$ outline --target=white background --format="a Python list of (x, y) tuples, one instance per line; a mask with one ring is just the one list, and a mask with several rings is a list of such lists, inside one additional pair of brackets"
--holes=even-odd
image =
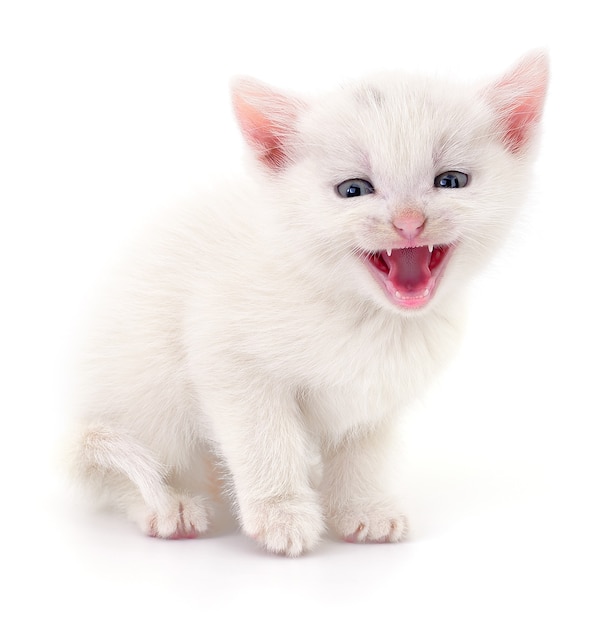
[[(510, 3), (479, 2), (315, 1), (298, 6), (287, 2), (93, 2), (60, 0), (55, 2), (6, 2), (0, 10), (0, 264), (2, 385), (0, 403), (1, 521), (3, 586), (0, 616), (2, 624), (147, 624), (176, 623), (357, 624), (611, 624), (610, 542), (609, 261), (607, 246), (611, 226), (608, 75), (611, 50), (601, 2), (586, 0), (573, 5), (517, 0)], [(239, 166), (243, 147), (231, 117), (226, 85), (233, 74), (250, 74), (293, 90), (315, 91), (374, 69), (402, 68), (472, 78), (495, 75), (532, 47), (548, 47), (554, 68), (535, 192), (512, 244), (474, 287), (470, 322), (461, 353), (425, 400), (406, 419), (406, 489), (413, 530), (405, 544), (356, 546), (327, 540), (312, 554), (296, 560), (268, 556), (231, 529), (197, 541), (164, 542), (146, 538), (122, 519), (86, 511), (73, 502), (55, 473), (56, 447), (67, 420), (70, 359), (91, 298), (106, 269), (153, 212)]]

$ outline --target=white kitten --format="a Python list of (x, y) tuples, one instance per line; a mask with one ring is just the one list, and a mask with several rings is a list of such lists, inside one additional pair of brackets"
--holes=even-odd
[[(234, 82), (233, 99), (237, 119), (254, 158), (249, 176), (201, 202), (173, 213), (158, 226), (126, 267), (108, 298), (83, 370), (81, 417), (73, 461), (76, 474), (153, 536), (190, 538), (205, 532), (209, 524), (211, 492), (219, 476), (233, 500), (243, 531), (272, 551), (294, 556), (314, 547), (328, 523), (344, 538), (354, 541), (397, 541), (405, 537), (407, 524), (401, 501), (393, 493), (387, 476), (396, 466), (392, 458), (393, 427), (410, 399), (417, 397), (454, 347), (464, 287), (504, 240), (524, 195), (547, 83), (547, 57), (535, 52), (494, 83), (475, 88), (404, 75), (378, 75), (318, 99), (307, 100), (286, 95), (247, 78)], [(320, 480), (315, 480), (315, 458), (323, 460)]]

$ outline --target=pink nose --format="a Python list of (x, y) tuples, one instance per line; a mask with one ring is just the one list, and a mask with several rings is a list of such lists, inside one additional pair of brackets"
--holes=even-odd
[(393, 224), (394, 226), (401, 236), (407, 239), (413, 239), (420, 235), (422, 229), (423, 229), (426, 219), (423, 214), (418, 211), (408, 211), (396, 216), (393, 220)]

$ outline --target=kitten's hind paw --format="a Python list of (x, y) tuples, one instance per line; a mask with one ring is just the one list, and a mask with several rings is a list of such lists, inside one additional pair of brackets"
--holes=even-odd
[(257, 541), (270, 552), (296, 557), (307, 551), (311, 550), (318, 542), (325, 529), (321, 507), (314, 499), (292, 498), (284, 499), (271, 499), (244, 507), (242, 511), (242, 525), (244, 533)]
[(330, 521), (344, 540), (353, 543), (369, 542), (374, 543), (392, 543), (404, 540), (408, 532), (408, 524), (406, 515), (398, 511), (383, 506), (377, 507), (373, 506), (359, 509), (346, 509), (336, 512), (331, 516)]
[(145, 533), (152, 537), (171, 539), (193, 539), (205, 533), (209, 525), (207, 508), (203, 497), (180, 494), (173, 494), (164, 505), (154, 510), (147, 508), (141, 508), (131, 516)]

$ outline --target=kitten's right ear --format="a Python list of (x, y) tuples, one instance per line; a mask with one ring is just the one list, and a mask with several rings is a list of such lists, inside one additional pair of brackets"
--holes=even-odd
[(291, 148), (295, 142), (297, 117), (305, 107), (304, 103), (297, 98), (280, 93), (263, 83), (250, 78), (241, 77), (234, 79), (232, 86), (232, 100), (235, 114), (244, 138), (253, 150), (259, 161), (272, 170), (281, 170), (290, 160)]

